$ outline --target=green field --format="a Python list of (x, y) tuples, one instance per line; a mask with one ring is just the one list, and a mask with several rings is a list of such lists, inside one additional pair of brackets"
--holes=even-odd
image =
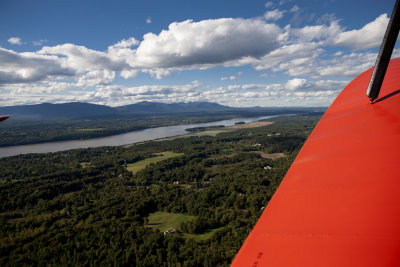
[[(196, 216), (192, 216), (183, 214), (178, 214), (159, 211), (151, 214), (150, 213), (148, 226), (159, 230), (162, 232), (166, 231), (171, 228), (180, 230), (180, 225), (185, 222), (192, 220), (196, 218)], [(193, 234), (183, 233), (183, 237), (193, 239), (194, 241), (199, 242), (207, 240), (211, 238), (217, 231), (221, 230), (226, 226), (218, 228), (209, 230), (204, 233), (198, 234)]]
[(225, 226), (218, 228), (209, 230), (204, 233), (200, 234), (192, 234), (184, 233), (184, 237), (193, 239), (193, 240), (198, 242), (207, 240), (211, 238), (216, 232), (225, 228)]
[(182, 156), (185, 154), (183, 153), (177, 153), (169, 151), (164, 151), (166, 152), (157, 153), (156, 155), (158, 156), (149, 158), (133, 163), (127, 165), (127, 170), (135, 174), (139, 171), (143, 169), (152, 163), (156, 163), (170, 158)]
[(184, 137), (199, 136), (215, 136), (220, 133), (225, 131), (217, 130), (213, 130), (211, 131), (207, 131), (201, 132), (190, 134), (184, 135)]
[(163, 232), (166, 231), (171, 228), (179, 229), (179, 226), (184, 222), (186, 222), (194, 219), (196, 217), (194, 216), (186, 215), (182, 214), (178, 214), (159, 211), (151, 214), (150, 213), (148, 226), (155, 228)]

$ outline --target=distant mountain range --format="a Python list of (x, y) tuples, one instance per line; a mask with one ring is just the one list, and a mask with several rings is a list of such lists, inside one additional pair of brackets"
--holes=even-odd
[(209, 112), (232, 111), (238, 109), (227, 106), (221, 105), (216, 103), (202, 102), (176, 103), (169, 104), (144, 101), (139, 103), (124, 106), (116, 107), (115, 109), (120, 112), (125, 113), (137, 113), (141, 114), (146, 113), (177, 113), (188, 112), (192, 113), (195, 112)]
[(208, 102), (171, 103), (171, 104), (151, 102), (144, 101), (134, 104), (116, 107), (86, 103), (75, 102), (59, 104), (54, 104), (46, 103), (34, 105), (27, 105), (0, 107), (0, 114), (7, 115), (17, 119), (32, 118), (36, 118), (40, 119), (47, 118), (94, 118), (133, 117), (140, 117), (160, 115), (178, 115), (199, 113), (204, 114), (212, 114), (219, 113), (230, 114), (228, 113), (236, 114), (245, 112), (256, 113), (270, 112), (275, 113), (315, 111), (320, 111), (324, 108), (306, 108), (302, 107), (292, 108), (291, 107), (283, 108), (272, 107), (268, 108), (259, 107), (243, 108), (236, 108)]
[(114, 108), (106, 106), (86, 103), (73, 102), (73, 103), (54, 104), (46, 103), (34, 105), (9, 106), (5, 107), (0, 107), (0, 114), (4, 114), (11, 115), (11, 117), (21, 118), (21, 117), (44, 118), (70, 118), (89, 117), (107, 115), (116, 115), (118, 112)]

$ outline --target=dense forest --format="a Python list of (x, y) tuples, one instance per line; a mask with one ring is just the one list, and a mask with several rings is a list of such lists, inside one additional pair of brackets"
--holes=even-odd
[[(263, 211), (304, 142), (321, 116), (291, 116), (271, 119), (274, 123), (267, 126), (219, 133), (214, 136), (203, 135), (177, 138), (170, 140), (148, 142), (129, 146), (80, 149), (54, 153), (22, 155), (0, 159), (0, 266), (90, 265), (139, 266), (228, 266)], [(150, 217), (157, 212), (188, 218), (174, 227), (177, 231), (167, 235), (151, 223)], [(150, 160), (166, 152), (173, 156), (156, 162)], [(275, 153), (284, 153), (277, 157), (268, 157)], [(140, 163), (140, 167), (132, 171)]]

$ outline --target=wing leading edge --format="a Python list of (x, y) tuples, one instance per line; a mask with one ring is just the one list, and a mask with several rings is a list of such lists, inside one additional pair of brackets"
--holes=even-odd
[(302, 148), (269, 204), (233, 261), (231, 266), (400, 266), (400, 103), (400, 59), (395, 59), (390, 62), (379, 97), (372, 106), (364, 93), (368, 85), (372, 72), (372, 68), (355, 78), (340, 94), (326, 112)]

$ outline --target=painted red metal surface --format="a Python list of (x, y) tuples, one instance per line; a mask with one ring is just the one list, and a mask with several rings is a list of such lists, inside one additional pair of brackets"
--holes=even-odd
[(4, 116), (0, 116), (0, 122), (5, 120), (9, 118), (11, 116), (5, 115)]
[(379, 97), (375, 104), (370, 104), (365, 92), (372, 73), (372, 68), (363, 73), (353, 80), (340, 94), (326, 112), (304, 145), (269, 204), (233, 261), (232, 266), (248, 267), (272, 266), (400, 266), (400, 59), (394, 59), (390, 63)]

